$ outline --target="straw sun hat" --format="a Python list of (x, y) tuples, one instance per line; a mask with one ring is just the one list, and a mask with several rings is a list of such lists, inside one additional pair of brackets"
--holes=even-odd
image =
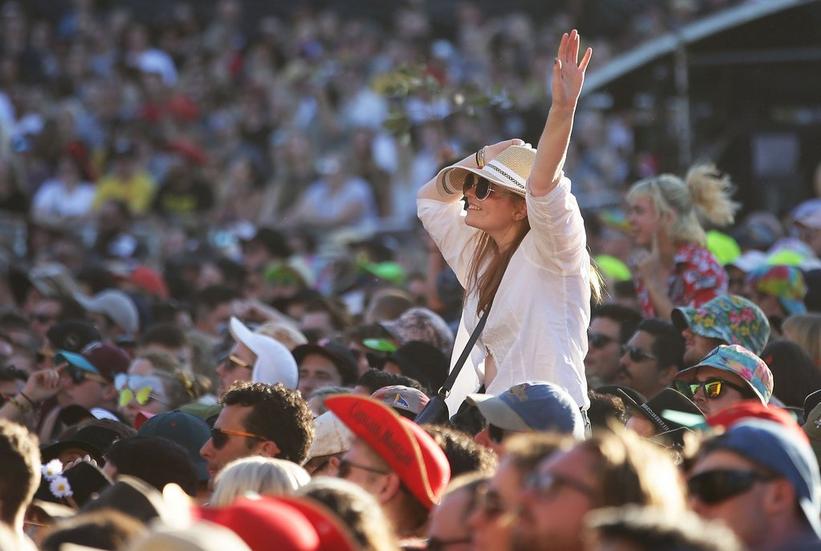
[(465, 178), (468, 173), (473, 173), (490, 181), (495, 184), (523, 197), (526, 193), (526, 183), (531, 171), (537, 151), (528, 144), (523, 145), (511, 145), (500, 153), (492, 160), (486, 163), (483, 168), (477, 168), (459, 165), (452, 165), (443, 169), (439, 175), (444, 186), (454, 192), (462, 189)]

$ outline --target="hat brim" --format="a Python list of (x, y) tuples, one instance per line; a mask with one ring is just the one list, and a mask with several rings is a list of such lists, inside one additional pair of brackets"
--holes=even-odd
[(696, 373), (700, 367), (709, 367), (735, 375), (744, 383), (747, 388), (751, 390), (756, 397), (760, 400), (762, 404), (767, 405), (767, 401), (761, 393), (748, 381), (739, 375), (734, 371), (724, 366), (707, 363), (699, 363), (699, 364), (681, 371), (675, 376), (677, 380), (688, 374)]
[[(442, 463), (428, 465), (418, 440), (424, 438), (431, 439), (423, 430), (412, 422), (401, 417), (386, 405), (369, 397), (354, 395), (336, 395), (325, 398), (325, 406), (331, 411), (359, 438), (363, 441), (387, 463), (414, 496), (425, 507), (430, 508), (436, 503), (449, 477), (449, 467), (446, 458), (442, 457)], [(428, 469), (438, 469), (444, 475), (444, 479), (432, 481), (429, 476)], [(427, 458), (429, 462), (437, 463), (437, 457), (429, 453)], [(432, 446), (442, 453), (436, 444), (432, 442)]]
[(467, 402), (477, 407), (487, 422), (505, 430), (516, 431), (533, 431), (518, 414), (498, 397), (488, 394), (470, 394), (465, 397)]
[(515, 183), (506, 180), (488, 168), (490, 164), (481, 169), (458, 165), (452, 165), (441, 170), (437, 178), (443, 178), (446, 186), (455, 191), (461, 191), (463, 186), (466, 174), (471, 173), (475, 174), (480, 177), (485, 178), (494, 184), (504, 188), (508, 191), (525, 198), (526, 192), (526, 188)]
[(335, 514), (319, 503), (310, 501), (292, 496), (277, 496), (276, 499), (285, 503), (302, 513), (309, 522), (317, 531), (322, 549), (332, 549), (338, 551), (355, 550), (359, 548), (346, 528), (337, 518)]
[(678, 307), (673, 309), (671, 316), (671, 321), (678, 331), (683, 331), (686, 329), (690, 328), (692, 316), (696, 313), (697, 309), (690, 307)]
[(97, 369), (83, 356), (81, 354), (60, 350), (55, 354), (54, 359), (55, 364), (59, 363), (60, 359), (64, 360), (69, 364), (82, 370), (99, 375), (101, 375), (98, 369)]

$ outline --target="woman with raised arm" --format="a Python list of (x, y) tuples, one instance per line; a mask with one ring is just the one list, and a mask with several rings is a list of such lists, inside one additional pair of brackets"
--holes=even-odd
[[(577, 31), (563, 34), (552, 72), (552, 105), (536, 150), (516, 139), (487, 146), (438, 174), (418, 191), (418, 216), (466, 291), (462, 319), (453, 355), (458, 357), (484, 312), (491, 310), (479, 339), (447, 402), (451, 409), (479, 384), (484, 384), (489, 394), (498, 394), (516, 384), (531, 381), (549, 381), (565, 387), (583, 411), (589, 406), (583, 363), (586, 354), (591, 295), (598, 297), (600, 280), (588, 256), (582, 216), (563, 171), (576, 106), (592, 51), (589, 47), (578, 62), (580, 40)], [(468, 205), (463, 218), (462, 197)]]

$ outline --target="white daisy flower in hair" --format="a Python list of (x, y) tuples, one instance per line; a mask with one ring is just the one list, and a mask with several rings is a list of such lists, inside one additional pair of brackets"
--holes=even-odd
[(52, 479), (49, 486), (50, 490), (54, 496), (60, 498), (71, 497), (73, 494), (70, 484), (67, 478), (63, 476), (57, 476), (53, 479)]
[(61, 474), (63, 467), (61, 461), (58, 459), (53, 459), (46, 464), (41, 466), (41, 471), (43, 476), (49, 480)]

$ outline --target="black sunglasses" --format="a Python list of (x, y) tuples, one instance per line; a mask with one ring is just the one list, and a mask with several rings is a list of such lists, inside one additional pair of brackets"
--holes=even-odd
[(488, 433), (490, 440), (497, 444), (501, 444), (505, 437), (507, 432), (503, 429), (495, 425), (488, 423)]
[(268, 439), (266, 438), (255, 434), (242, 431), (228, 430), (224, 430), (219, 428), (213, 427), (210, 431), (212, 442), (215, 448), (219, 450), (223, 448), (230, 438), (232, 436), (239, 436), (263, 441)]
[(636, 347), (631, 345), (624, 345), (622, 348), (622, 353), (628, 355), (630, 359), (634, 362), (640, 362), (648, 360), (657, 360), (656, 356), (655, 356)]
[(775, 477), (754, 471), (730, 470), (717, 469), (700, 473), (689, 478), (687, 484), (690, 495), (707, 504), (716, 504), (746, 492), (757, 482), (771, 480)]
[(467, 538), (452, 539), (446, 540), (433, 537), (428, 539), (426, 547), (425, 546), (426, 551), (442, 551), (453, 545), (463, 545), (471, 543), (471, 538), (467, 537)]
[(383, 475), (389, 474), (389, 471), (384, 470), (350, 461), (344, 458), (339, 460), (337, 477), (345, 479), (350, 474), (353, 468), (356, 468), (368, 472)]
[(588, 331), (588, 343), (591, 348), (601, 349), (613, 342), (617, 342), (617, 339), (611, 337), (600, 333), (596, 333)]
[(478, 201), (483, 201), (487, 199), (492, 192), (496, 191), (492, 183), (488, 180), (473, 173), (467, 173), (463, 185), (463, 195), (470, 189), (473, 188), (475, 197)]

